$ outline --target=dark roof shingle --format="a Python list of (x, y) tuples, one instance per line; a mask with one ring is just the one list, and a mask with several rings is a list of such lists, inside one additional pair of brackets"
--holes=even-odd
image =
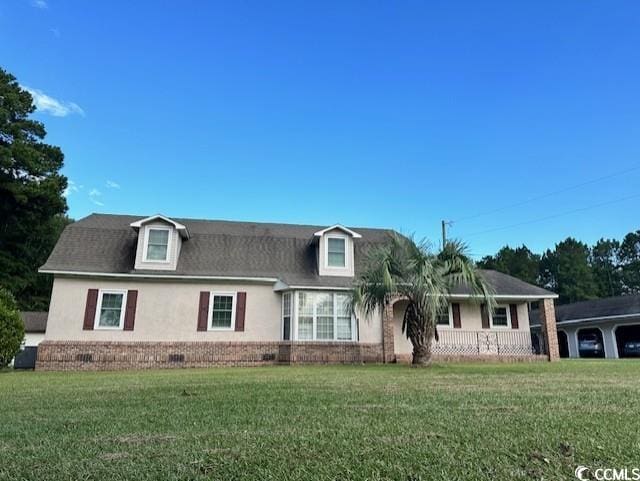
[[(274, 278), (293, 286), (334, 287), (351, 287), (352, 279), (348, 277), (319, 276), (317, 272), (316, 248), (317, 240), (313, 234), (327, 226), (321, 226), (187, 219), (174, 218), (174, 220), (186, 226), (191, 237), (182, 244), (177, 269), (170, 274), (188, 276), (208, 276)], [(93, 214), (66, 227), (49, 258), (41, 269), (51, 271), (106, 273), (134, 273), (137, 232), (129, 225), (145, 216)], [(482, 271), (484, 275), (499, 295), (549, 296), (553, 294), (507, 275), (492, 271)], [(363, 270), (368, 251), (387, 240), (392, 230), (352, 227), (362, 238), (354, 239), (356, 276)], [(136, 273), (158, 274), (157, 271), (137, 271)], [(457, 293), (466, 294), (465, 288), (460, 288)]]
[(20, 314), (25, 326), (25, 332), (30, 333), (44, 333), (46, 329), (47, 322), (48, 312), (44, 311), (21, 311)]
[[(594, 319), (615, 316), (622, 316), (638, 314), (640, 317), (640, 295), (628, 295), (622, 296), (598, 299), (578, 302), (570, 304), (556, 306), (555, 310), (557, 322), (571, 321), (585, 319)], [(540, 325), (539, 310), (532, 310), (530, 317), (531, 325)]]

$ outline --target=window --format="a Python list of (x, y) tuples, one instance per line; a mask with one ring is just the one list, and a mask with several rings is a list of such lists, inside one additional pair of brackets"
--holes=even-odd
[(291, 336), (291, 319), (292, 305), (291, 307), (292, 294), (289, 292), (283, 294), (282, 301), (283, 323), (283, 340), (290, 340)]
[(349, 294), (321, 292), (299, 292), (297, 308), (297, 340), (337, 341), (353, 341), (353, 321), (351, 313), (350, 298)]
[(449, 308), (447, 307), (446, 311), (441, 312), (438, 316), (437, 319), (437, 325), (440, 326), (449, 326), (451, 325), (450, 321), (450, 317)]
[(145, 261), (167, 262), (168, 258), (168, 252), (170, 228), (149, 228), (147, 231), (147, 239)]
[(336, 302), (337, 328), (337, 340), (352, 340), (352, 324), (351, 307), (350, 296), (345, 294), (335, 294)]
[(314, 323), (314, 295), (311, 293), (300, 292), (298, 302), (298, 340), (312, 340), (314, 337), (314, 331), (313, 327)]
[(99, 290), (98, 307), (96, 310), (96, 316), (94, 324), (94, 329), (122, 329), (124, 320), (126, 297), (126, 291), (114, 290)]
[(492, 327), (509, 327), (510, 323), (509, 309), (505, 306), (497, 306), (495, 310), (491, 317), (492, 321)]
[(327, 267), (337, 267), (342, 268), (346, 267), (346, 239), (342, 237), (327, 237)]
[(334, 340), (334, 315), (333, 294), (321, 293), (316, 295), (316, 340)]
[(230, 330), (234, 328), (235, 320), (236, 298), (236, 293), (212, 292), (210, 299), (209, 330)]

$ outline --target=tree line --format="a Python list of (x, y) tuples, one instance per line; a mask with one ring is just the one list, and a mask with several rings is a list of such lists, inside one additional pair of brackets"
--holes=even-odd
[(36, 271), (46, 260), (63, 229), (70, 221), (66, 215), (67, 205), (64, 192), (67, 187), (67, 178), (60, 173), (64, 159), (61, 149), (43, 142), (47, 131), (42, 123), (29, 117), (35, 110), (32, 96), (21, 87), (14, 76), (0, 68), (0, 287), (9, 291), (17, 301), (17, 307), (22, 310), (48, 310), (52, 276), (40, 274)]
[(569, 303), (583, 300), (640, 293), (640, 230), (629, 232), (622, 240), (601, 238), (593, 246), (569, 237), (555, 245), (554, 249), (547, 249), (543, 254), (536, 254), (524, 245), (514, 248), (507, 246), (500, 249), (496, 254), (483, 257), (478, 263), (478, 268), (493, 269), (511, 275), (525, 281), (556, 292), (559, 296), (559, 303)]

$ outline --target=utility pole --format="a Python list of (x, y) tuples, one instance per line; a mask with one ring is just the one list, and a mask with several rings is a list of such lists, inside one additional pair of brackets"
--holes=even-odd
[(443, 250), (446, 244), (447, 235), (446, 234), (446, 230), (447, 226), (449, 226), (453, 225), (453, 221), (447, 221), (443, 220), (441, 221), (442, 233), (442, 246)]

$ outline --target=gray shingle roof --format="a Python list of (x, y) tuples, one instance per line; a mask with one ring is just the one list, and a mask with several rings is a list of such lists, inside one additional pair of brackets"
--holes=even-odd
[[(578, 302), (564, 305), (556, 306), (556, 322), (574, 321), (581, 319), (587, 319), (638, 314), (640, 317), (640, 295), (627, 295), (629, 296), (612, 297)], [(540, 323), (538, 310), (532, 310), (530, 317), (531, 325), (539, 325)]]
[[(277, 278), (291, 286), (350, 287), (353, 280), (347, 277), (318, 276), (317, 271), (316, 251), (317, 241), (313, 234), (327, 226), (321, 226), (186, 219), (173, 218), (186, 226), (191, 238), (182, 244), (177, 268), (173, 275), (196, 276), (254, 277)], [(42, 270), (103, 273), (134, 273), (137, 233), (129, 224), (147, 216), (93, 214), (66, 227)], [(351, 227), (351, 229), (362, 235), (362, 239), (354, 239), (356, 276), (362, 271), (368, 251), (375, 246), (385, 243), (392, 230)], [(482, 272), (500, 295), (548, 295), (553, 294), (509, 276), (492, 271)], [(168, 272), (139, 271), (135, 273), (164, 274)], [(466, 293), (462, 287), (458, 293)]]
[(30, 333), (44, 333), (46, 329), (47, 322), (48, 312), (44, 311), (21, 311), (20, 314), (25, 326), (25, 332)]
[[(546, 297), (556, 295), (552, 292), (534, 285), (530, 284), (512, 276), (493, 270), (481, 270), (481, 273), (487, 283), (490, 284), (498, 295), (521, 296), (537, 296)], [(453, 294), (467, 294), (471, 291), (463, 285), (453, 290)]]

